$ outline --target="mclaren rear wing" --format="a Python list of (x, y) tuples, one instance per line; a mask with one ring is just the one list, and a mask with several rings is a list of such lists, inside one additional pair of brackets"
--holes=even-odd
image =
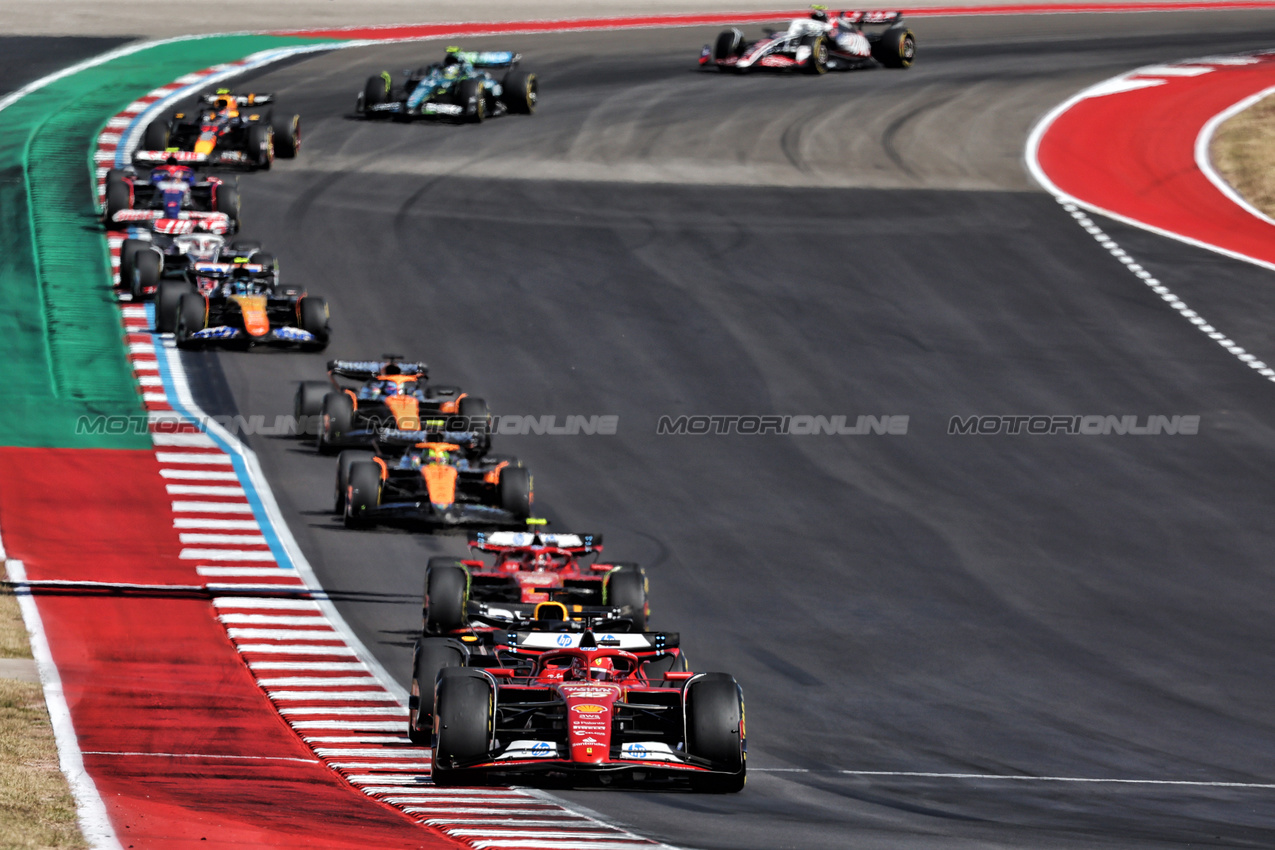
[(372, 380), (383, 374), (395, 374), (424, 377), (428, 376), (428, 368), (424, 362), (405, 362), (392, 357), (384, 360), (374, 361), (334, 360), (329, 362), (327, 367), (330, 375), (348, 378), (354, 380)]
[(407, 430), (385, 428), (377, 431), (373, 442), (376, 449), (387, 448), (405, 448), (422, 443), (439, 442), (474, 448), (481, 446), (483, 441), (481, 434), (475, 431)]

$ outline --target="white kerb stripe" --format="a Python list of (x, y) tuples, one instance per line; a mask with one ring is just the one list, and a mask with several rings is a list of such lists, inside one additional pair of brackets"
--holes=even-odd
[(352, 648), (327, 645), (275, 644), (246, 644), (239, 646), (239, 652), (244, 653), (277, 654), (294, 654), (324, 656), (355, 656), (356, 652)]
[(387, 702), (396, 701), (394, 697), (383, 690), (375, 691), (267, 691), (267, 695), (273, 700), (280, 701), (306, 701), (311, 702), (320, 701), (340, 703), (353, 702)]
[(300, 721), (291, 724), (292, 728), (299, 730), (331, 729), (336, 730), (342, 729), (358, 731), (379, 731), (394, 732), (401, 731), (402, 722), (374, 721), (363, 722), (359, 721)]
[(616, 835), (607, 840), (544, 840), (524, 838), (510, 839), (469, 839), (470, 843), (479, 850), (490, 848), (515, 847), (524, 850), (585, 850), (629, 850), (642, 844), (651, 845), (647, 840), (636, 837), (626, 837), (622, 835)]
[(236, 534), (201, 532), (179, 533), (179, 541), (184, 544), (212, 544), (216, 543), (227, 544), (260, 545), (266, 545), (265, 537), (261, 534), (243, 533)]
[(266, 562), (275, 560), (270, 550), (234, 550), (190, 548), (181, 550), (179, 558), (183, 560), (210, 560)]
[(161, 478), (177, 480), (210, 480), (233, 481), (239, 480), (237, 475), (234, 471), (187, 469), (171, 469), (165, 468), (160, 470)]
[(217, 448), (216, 443), (205, 433), (151, 433), (151, 438), (154, 445), (159, 446), (186, 447), (202, 447)]
[(253, 519), (218, 519), (199, 517), (174, 517), (173, 528), (182, 529), (198, 528), (205, 529), (248, 530), (260, 530), (260, 525)]
[[(291, 573), (278, 567), (236, 567), (214, 566), (198, 566), (195, 571), (201, 576), (218, 577), (254, 577), (271, 576), (282, 577)], [(315, 621), (321, 618), (307, 618)]]
[(260, 628), (232, 628), (227, 628), (227, 632), (231, 638), (238, 639), (242, 638), (288, 640), (304, 640), (337, 641), (341, 640), (339, 633), (330, 628), (320, 629), (282, 629)]
[(197, 453), (181, 452), (156, 452), (157, 460), (161, 463), (185, 463), (211, 465), (229, 465), (233, 462), (228, 455), (218, 452)]
[[(224, 624), (262, 625), (327, 625), (327, 619), (316, 613), (315, 615), (303, 616), (275, 615), (249, 614), (222, 614), (217, 618)], [(298, 666), (306, 666), (302, 663)]]
[(167, 484), (166, 491), (171, 495), (201, 495), (244, 496), (245, 492), (241, 486), (191, 485)]
[(308, 743), (339, 743), (360, 744), (377, 743), (386, 745), (395, 744), (401, 744), (406, 745), (412, 743), (407, 737), (383, 736), (370, 735), (366, 736), (307, 736), (303, 735), (302, 739)]
[(369, 674), (364, 676), (343, 677), (302, 676), (288, 677), (258, 680), (258, 685), (264, 688), (325, 686), (372, 685), (377, 685), (376, 679)]
[(173, 513), (213, 513), (236, 514), (252, 514), (252, 507), (245, 502), (212, 502), (190, 501), (175, 501), (171, 503)]
[(294, 609), (319, 610), (318, 604), (311, 600), (281, 599), (274, 599), (262, 597), (220, 597), (213, 599), (214, 606), (218, 608), (245, 609)]
[[(327, 706), (303, 706), (295, 707), (285, 706), (278, 709), (280, 714), (286, 716), (315, 715), (332, 716), (392, 716), (407, 717), (409, 713), (405, 707), (400, 706), (343, 706), (339, 707)], [(279, 665), (272, 665), (254, 664), (252, 669), (272, 668)]]

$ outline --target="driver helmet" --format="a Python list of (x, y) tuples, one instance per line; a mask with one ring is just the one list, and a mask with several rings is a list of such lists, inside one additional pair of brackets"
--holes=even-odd
[(825, 6), (812, 6), (813, 10), (810, 15), (811, 19), (823, 23), (827, 23), (829, 19)]
[(380, 382), (379, 387), (380, 394), (383, 396), (393, 396), (398, 394), (399, 390), (399, 386), (397, 382), (388, 380)]
[(615, 677), (616, 672), (614, 664), (610, 658), (605, 656), (596, 658), (591, 663), (588, 668), (588, 677), (591, 681), (608, 682), (612, 681)]
[(197, 234), (185, 239), (186, 253), (192, 260), (203, 261), (212, 261), (216, 259), (219, 250), (223, 244), (223, 240), (220, 236), (208, 234)]
[(433, 463), (439, 463), (444, 464), (448, 463), (448, 454), (445, 450), (436, 448), (430, 448), (428, 451), (430, 461)]

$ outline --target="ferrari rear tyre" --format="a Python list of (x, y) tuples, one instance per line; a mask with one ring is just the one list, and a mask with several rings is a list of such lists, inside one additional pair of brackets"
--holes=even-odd
[(451, 639), (423, 637), (417, 639), (413, 655), (413, 675), (410, 688), (408, 736), (413, 744), (423, 747), (431, 746), (436, 681), (443, 669), (464, 667), (464, 653)]
[(374, 463), (374, 453), (366, 450), (347, 450), (341, 452), (338, 458), (338, 465), (336, 483), (335, 512), (344, 514), (345, 501), (349, 480), (350, 468), (356, 463)]
[(538, 100), (538, 81), (534, 73), (515, 71), (510, 71), (505, 77), (502, 83), (502, 92), (501, 99), (511, 113), (528, 114), (534, 113)]
[(376, 524), (371, 514), (380, 504), (381, 466), (374, 462), (358, 462), (351, 465), (349, 470), (344, 517), (344, 525), (348, 528), (368, 528)]
[(322, 351), (328, 344), (330, 335), (329, 324), (329, 311), (326, 302), (323, 298), (312, 296), (307, 296), (301, 299), (299, 306), (299, 316), (301, 329), (307, 331), (315, 337), (313, 342), (303, 344), (302, 349), (310, 351)]
[(425, 634), (437, 635), (450, 633), (464, 628), (467, 622), (466, 603), (469, 580), (467, 572), (457, 559), (438, 557), (428, 560), (423, 601), (423, 626)]
[(145, 131), (142, 145), (144, 150), (159, 151), (165, 151), (169, 145), (169, 121), (167, 117), (162, 117), (154, 120), (148, 125)]
[(530, 471), (523, 467), (507, 466), (500, 470), (499, 486), (500, 507), (520, 520), (529, 517), (531, 512), (532, 488)]
[(203, 296), (195, 292), (187, 292), (180, 297), (177, 309), (177, 318), (176, 327), (174, 332), (176, 344), (179, 348), (187, 349), (199, 346), (199, 341), (191, 337), (195, 332), (205, 329), (207, 321), (207, 301)]
[(686, 689), (686, 738), (688, 754), (711, 761), (715, 771), (711, 774), (691, 774), (691, 782), (693, 790), (710, 793), (734, 793), (742, 790), (746, 781), (744, 706), (742, 692), (733, 677), (722, 673), (708, 673), (692, 680)]
[(351, 430), (353, 418), (353, 401), (349, 394), (342, 392), (330, 392), (323, 398), (319, 431), (317, 438), (317, 449), (322, 454), (329, 454), (334, 452), (345, 433)]
[(251, 124), (247, 134), (246, 153), (249, 159), (258, 169), (266, 170), (271, 167), (274, 157), (274, 144), (272, 128), (267, 124)]
[(301, 145), (300, 114), (281, 114), (276, 112), (272, 114), (271, 122), (276, 156), (283, 158), (295, 158)]
[(463, 110), (462, 116), (464, 120), (474, 123), (481, 123), (486, 116), (485, 91), (480, 81), (476, 79), (467, 79), (460, 83), (457, 90), (457, 99)]
[(803, 69), (808, 73), (816, 75), (821, 75), (826, 73), (828, 69), (829, 48), (826, 38), (821, 35), (806, 38), (804, 44), (810, 48), (811, 54)]
[(886, 30), (881, 37), (872, 47), (872, 53), (874, 58), (886, 67), (902, 69), (908, 68), (913, 64), (916, 53), (916, 42), (913, 33), (902, 25), (897, 25)]
[(162, 273), (162, 258), (158, 252), (146, 248), (135, 253), (132, 259), (128, 283), (133, 300), (138, 301), (143, 300), (147, 291), (158, 286)]
[(179, 306), (182, 296), (188, 293), (195, 293), (194, 286), (185, 280), (165, 280), (161, 279), (158, 285), (155, 296), (155, 331), (161, 333), (173, 333), (176, 329), (179, 313)]
[(432, 754), (432, 778), (435, 784), (442, 786), (459, 784), (465, 781), (465, 772), (454, 769), (457, 764), (481, 759), (490, 749), (494, 695), (491, 682), (480, 670), (448, 667), (439, 674), (435, 691), (435, 717), (436, 739)]
[(645, 631), (649, 608), (648, 592), (649, 584), (644, 572), (638, 565), (627, 564), (616, 567), (605, 577), (603, 591), (603, 605), (629, 608), (633, 632)]

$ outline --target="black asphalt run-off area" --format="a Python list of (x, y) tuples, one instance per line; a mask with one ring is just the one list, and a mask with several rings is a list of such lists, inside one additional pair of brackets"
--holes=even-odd
[[(750, 779), (739, 796), (574, 790), (562, 796), (666, 842), (699, 848), (1264, 847), (1275, 845), (1275, 804), (1271, 788), (1058, 782), (848, 774), (861, 771), (1247, 783), (1275, 783), (1275, 524), (1271, 524), (1275, 390), (1149, 291), (1030, 180), (1021, 161), (1027, 131), (1051, 107), (1085, 86), (1139, 65), (1271, 46), (1275, 14), (1190, 13), (914, 21), (921, 51), (916, 68), (811, 78), (698, 74), (692, 63), (714, 31), (690, 29), (473, 40), (519, 50), (542, 79), (542, 110), (477, 126), (369, 124), (352, 119), (353, 97), (369, 74), (432, 61), (442, 44), (388, 46), (330, 53), (255, 79), (304, 116), (302, 156), (241, 180), (247, 229), (280, 256), (286, 278), (330, 299), (335, 337), (328, 353), (198, 353), (185, 358), (208, 413), (289, 414), (296, 380), (323, 378), (325, 359), (399, 353), (429, 361), (435, 379), (486, 397), (497, 414), (619, 415), (618, 435), (498, 437), (497, 450), (519, 454), (535, 473), (536, 507), (557, 529), (604, 532), (608, 557), (645, 563), (652, 581), (653, 627), (679, 631), (695, 669), (733, 672), (747, 694)], [(335, 462), (286, 437), (250, 437), (297, 541), (356, 632), (405, 684), (427, 556), (463, 552), (463, 537), (345, 531), (330, 513)], [(1217, 327), (1267, 362), (1275, 362), (1272, 273), (1100, 220), (1121, 245)], [(908, 415), (904, 436), (657, 436), (660, 415)], [(952, 415), (1200, 415), (1196, 436), (950, 436)]]

